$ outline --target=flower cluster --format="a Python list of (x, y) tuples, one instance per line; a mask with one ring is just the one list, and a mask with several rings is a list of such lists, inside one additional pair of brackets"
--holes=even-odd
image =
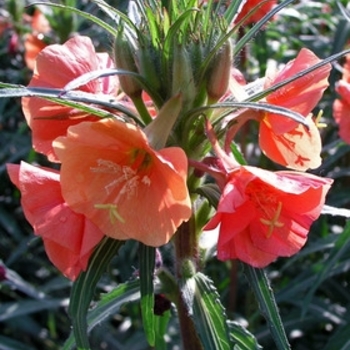
[[(146, 245), (157, 247), (168, 243), (181, 225), (197, 215), (197, 204), (206, 200), (204, 190), (200, 198), (197, 190), (205, 183), (206, 177), (198, 178), (198, 170), (212, 176), (216, 181), (220, 199), (214, 216), (206, 218), (206, 225), (195, 230), (209, 230), (220, 226), (217, 253), (219, 260), (237, 259), (257, 267), (264, 267), (280, 256), (290, 256), (298, 252), (305, 243), (310, 226), (319, 216), (332, 180), (296, 171), (270, 171), (238, 163), (230, 150), (230, 145), (239, 128), (250, 119), (259, 123), (259, 144), (264, 154), (279, 165), (300, 171), (317, 168), (321, 163), (321, 140), (312, 112), (328, 85), (327, 79), (331, 68), (329, 64), (321, 66), (310, 73), (294, 79), (295, 75), (319, 63), (320, 59), (304, 48), (295, 59), (276, 72), (268, 72), (262, 82), (260, 92), (271, 91), (252, 106), (244, 101), (250, 98), (248, 85), (236, 79), (240, 76), (232, 65), (232, 42), (228, 38), (229, 24), (217, 20), (209, 21), (211, 10), (200, 6), (197, 10), (177, 8), (170, 14), (160, 7), (142, 14), (130, 12), (133, 23), (120, 19), (116, 32), (114, 60), (106, 53), (96, 53), (91, 39), (77, 35), (62, 45), (52, 45), (43, 49), (37, 58), (30, 86), (60, 90), (62, 104), (36, 97), (25, 97), (22, 101), (24, 115), (32, 131), (34, 149), (60, 165), (60, 171), (24, 164), (7, 166), (11, 179), (21, 191), (24, 213), (38, 235), (43, 238), (49, 258), (65, 275), (73, 280), (87, 268), (90, 255), (104, 235), (119, 240), (134, 239)], [(71, 105), (67, 103), (70, 82), (100, 70), (111, 72), (86, 80), (74, 89), (83, 96), (93, 96), (95, 103)], [(93, 113), (100, 99), (112, 103), (100, 105), (105, 117)], [(221, 148), (216, 135), (223, 135), (225, 147)], [(243, 103), (238, 111), (235, 104), (232, 100)], [(193, 16), (193, 21), (185, 21), (186, 16)], [(273, 6), (274, 0), (265, 4)]]

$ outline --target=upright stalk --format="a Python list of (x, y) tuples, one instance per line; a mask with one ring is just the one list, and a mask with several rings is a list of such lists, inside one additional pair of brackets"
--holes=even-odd
[(188, 267), (188, 262), (192, 261), (197, 269), (198, 255), (198, 243), (195, 231), (194, 220), (193, 216), (189, 221), (182, 224), (179, 228), (174, 240), (175, 244), (176, 264), (176, 273), (179, 283), (180, 294), (178, 292), (177, 308), (181, 334), (182, 337), (183, 349), (203, 350), (203, 347), (197, 334), (198, 334), (193, 321), (189, 314), (189, 311), (181, 292), (181, 283), (188, 278), (190, 278), (190, 271), (185, 267)]

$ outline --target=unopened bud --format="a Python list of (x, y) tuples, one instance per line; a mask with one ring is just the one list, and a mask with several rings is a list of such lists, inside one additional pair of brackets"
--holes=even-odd
[[(139, 73), (137, 67), (135, 63), (133, 49), (130, 41), (125, 35), (122, 28), (120, 29), (116, 37), (115, 42), (115, 63), (117, 68), (123, 70), (135, 73)], [(128, 96), (132, 98), (141, 96), (142, 88), (140, 84), (137, 79), (129, 75), (120, 75), (119, 78), (120, 84), (122, 89)]]
[(212, 61), (208, 72), (207, 85), (207, 93), (210, 101), (218, 101), (227, 91), (230, 79), (230, 72), (232, 64), (232, 57), (231, 46), (228, 40), (219, 50), (215, 55)]
[[(163, 95), (164, 91), (162, 91), (162, 77), (160, 72), (161, 60), (159, 55), (159, 51), (158, 51), (153, 47), (149, 44), (141, 44), (138, 50), (137, 55), (137, 62), (139, 67), (140, 73), (154, 90)], [(161, 96), (165, 99), (167, 96)]]
[(193, 69), (190, 57), (186, 49), (183, 45), (176, 43), (173, 48), (172, 57), (172, 87), (171, 94), (172, 96), (176, 95), (180, 92), (182, 93), (184, 109), (190, 108), (196, 96), (196, 88), (193, 73)]

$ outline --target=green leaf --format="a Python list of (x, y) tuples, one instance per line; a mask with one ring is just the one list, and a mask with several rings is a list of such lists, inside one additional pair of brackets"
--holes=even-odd
[(0, 306), (0, 322), (6, 321), (12, 318), (30, 314), (32, 313), (39, 312), (44, 310), (55, 309), (60, 307), (64, 305), (64, 300), (60, 299), (40, 299), (38, 300), (21, 300), (14, 302), (2, 302)]
[[(293, 0), (286, 0), (276, 6), (269, 12), (260, 20), (235, 44), (233, 53), (234, 57), (238, 56), (241, 50), (249, 41), (253, 39), (256, 35), (263, 27), (267, 22), (271, 20), (272, 17), (282, 9), (287, 6), (291, 3), (295, 1)], [(242, 23), (246, 20), (242, 19)]]
[[(118, 285), (118, 287), (112, 291), (108, 293), (103, 295), (101, 299), (92, 310), (88, 312), (87, 319), (87, 324), (89, 332), (97, 325), (104, 321), (111, 315), (115, 314), (120, 308), (124, 303), (135, 301), (140, 299), (140, 283), (139, 279), (135, 279), (137, 280), (128, 281), (122, 284)], [(74, 347), (75, 343), (74, 333), (71, 333), (70, 337), (66, 341), (62, 350), (69, 350)]]
[(75, 7), (74, 7), (58, 4), (46, 2), (33, 2), (31, 5), (35, 6), (40, 5), (46, 6), (50, 6), (55, 8), (59, 8), (63, 10), (69, 11), (69, 13), (74, 13), (83, 17), (89, 20), (98, 25), (102, 28), (104, 29), (112, 35), (115, 36), (117, 31), (116, 29), (108, 24), (104, 21), (97, 17), (89, 13), (80, 10)]
[(305, 315), (312, 298), (315, 292), (319, 287), (323, 281), (330, 277), (330, 274), (333, 268), (337, 265), (341, 258), (345, 254), (349, 252), (350, 246), (350, 221), (348, 221), (342, 233), (338, 238), (335, 244), (335, 246), (327, 257), (322, 267), (323, 268), (314, 275), (318, 276), (304, 299), (303, 306), (303, 315)]
[(117, 253), (123, 244), (123, 242), (107, 237), (105, 237), (95, 250), (89, 262), (87, 271), (81, 273), (77, 280), (73, 284), (68, 312), (73, 322), (73, 329), (75, 336), (78, 349), (90, 349), (87, 333), (87, 314), (89, 307), (94, 295), (97, 284), (112, 259)]
[[(232, 112), (236, 111), (239, 109), (249, 109), (271, 113), (280, 115), (293, 120), (306, 126), (307, 128), (308, 124), (304, 116), (287, 108), (286, 108), (271, 104), (258, 102), (223, 102), (193, 109), (188, 113), (190, 118), (191, 117), (202, 114), (209, 110), (216, 109), (223, 109), (223, 116), (225, 116)], [(216, 123), (219, 120), (215, 120)]]
[[(231, 350), (233, 345), (230, 339), (229, 329), (226, 321), (226, 317), (224, 309), (220, 301), (220, 297), (210, 279), (202, 273), (196, 273), (192, 278), (187, 280), (184, 286), (186, 289), (187, 298), (184, 298), (188, 308), (192, 314), (193, 320), (204, 349), (210, 350), (215, 349), (226, 350)], [(192, 305), (188, 303), (192, 300)]]
[(255, 268), (247, 264), (243, 263), (244, 271), (249, 282), (251, 286), (259, 305), (260, 310), (263, 315), (268, 323), (269, 328), (278, 350), (286, 350), (291, 349), (283, 326), (273, 292), (268, 279), (264, 270)]
[(139, 242), (139, 255), (140, 267), (139, 271), (140, 275), (141, 306), (142, 319), (145, 332), (147, 340), (150, 346), (155, 346), (155, 326), (154, 303), (154, 290), (153, 279), (155, 264), (155, 248), (147, 246)]
[(234, 349), (241, 350), (257, 350), (262, 349), (262, 346), (258, 344), (257, 339), (245, 328), (240, 324), (238, 322), (232, 321), (228, 321), (231, 336), (237, 344), (236, 344)]
[(170, 310), (166, 310), (161, 316), (155, 316), (155, 349), (158, 350), (167, 350), (167, 345), (166, 341), (164, 337), (166, 333), (167, 329), (167, 326), (171, 316)]
[(103, 118), (108, 117), (116, 117), (115, 115), (106, 110), (94, 106), (92, 105), (97, 105), (120, 112), (132, 119), (140, 125), (139, 117), (124, 105), (113, 100), (112, 96), (106, 95), (98, 95), (81, 91), (69, 91), (67, 92), (63, 89), (55, 89), (40, 87), (25, 87), (18, 85), (9, 84), (0, 82), (0, 98), (21, 97), (40, 97), (59, 104), (80, 110), (92, 115)]

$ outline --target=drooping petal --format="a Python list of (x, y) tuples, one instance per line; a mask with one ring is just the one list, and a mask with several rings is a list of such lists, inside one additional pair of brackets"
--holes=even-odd
[(168, 242), (180, 224), (191, 217), (191, 206), (186, 184), (187, 160), (185, 153), (179, 148), (173, 148), (163, 149), (158, 152), (151, 149), (143, 132), (136, 126), (111, 119), (106, 119), (94, 123), (84, 122), (68, 129), (67, 137), (60, 137), (54, 143), (54, 148), (62, 164), (61, 171), (61, 179), (63, 195), (68, 204), (76, 211), (85, 215), (101, 229), (106, 235), (119, 239), (135, 239), (151, 246), (159, 246)]
[(34, 233), (42, 237), (47, 255), (51, 261), (64, 275), (73, 280), (75, 280), (81, 271), (86, 270), (89, 258), (94, 248), (103, 237), (102, 232), (83, 215), (73, 212), (71, 208), (65, 203), (61, 193), (60, 182), (60, 176), (58, 172), (50, 169), (35, 167), (24, 162), (20, 165), (8, 164), (7, 167), (11, 180), (20, 189), (22, 197), (21, 200), (23, 210), (27, 219), (34, 229)]
[(222, 260), (233, 259), (238, 259), (258, 268), (264, 267), (280, 256), (290, 256), (298, 252), (305, 244), (310, 226), (319, 216), (324, 203), (326, 194), (331, 186), (332, 180), (322, 178), (309, 174), (284, 171), (275, 173), (254, 167), (248, 166), (243, 166), (238, 170), (232, 172), (222, 194), (216, 213), (204, 229), (212, 229), (220, 225), (218, 245), (218, 258)]

